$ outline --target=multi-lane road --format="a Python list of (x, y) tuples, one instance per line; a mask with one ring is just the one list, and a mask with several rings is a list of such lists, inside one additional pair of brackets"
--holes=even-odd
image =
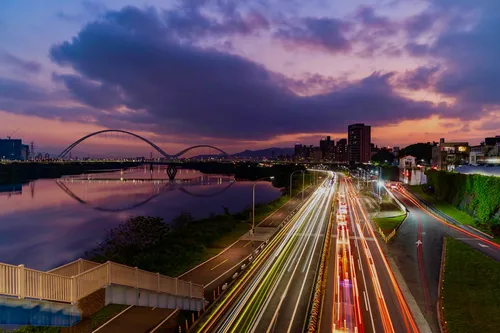
[(216, 307), (212, 313), (200, 327), (201, 332), (302, 332), (307, 322), (307, 315), (321, 253), (325, 232), (330, 219), (330, 212), (336, 186), (336, 176), (331, 172), (324, 172), (328, 174), (320, 187), (314, 192), (300, 210), (288, 224), (284, 225), (255, 259), (244, 274)]
[[(335, 223), (327, 274), (326, 288), (319, 329), (324, 332), (418, 332), (418, 328), (377, 239), (367, 214), (350, 180), (328, 171), (328, 176), (323, 183), (310, 197), (291, 221), (282, 227), (255, 259), (242, 276), (215, 307), (200, 327), (200, 332), (302, 332), (306, 327), (311, 299), (325, 235), (329, 223)], [(336, 206), (340, 206), (335, 214), (331, 208)]]
[[(325, 294), (320, 324), (320, 332), (419, 332), (416, 324), (377, 239), (367, 214), (358, 197), (350, 180), (340, 176), (338, 197), (339, 205), (336, 216), (336, 233), (333, 238), (329, 262)], [(347, 214), (343, 214), (342, 210), (343, 202), (347, 203)]]

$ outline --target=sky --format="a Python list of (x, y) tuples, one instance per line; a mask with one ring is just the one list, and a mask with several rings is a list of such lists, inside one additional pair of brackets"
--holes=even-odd
[[(372, 126), (372, 142), (381, 146), (403, 146), (418, 142), (438, 141), (442, 137), (477, 144), (487, 136), (500, 135), (500, 1), (496, 0), (232, 0), (148, 0), (90, 0), (76, 1), (54, 0), (35, 1), (3, 0), (0, 4), (0, 137), (6, 137), (19, 128), (14, 137), (35, 142), (37, 149), (55, 154), (84, 135), (104, 129), (120, 129), (134, 132), (151, 140), (168, 153), (174, 153), (190, 145), (211, 144), (230, 152), (271, 147), (291, 147), (297, 142), (317, 145), (320, 138), (330, 135), (333, 139), (345, 138), (348, 124), (362, 122)], [(119, 135), (93, 137), (74, 150), (87, 154), (149, 154), (150, 148), (140, 141)]]

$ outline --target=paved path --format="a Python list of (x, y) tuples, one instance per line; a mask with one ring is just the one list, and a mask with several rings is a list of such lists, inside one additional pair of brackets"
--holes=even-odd
[[(261, 234), (260, 230), (265, 233), (264, 229), (269, 229), (273, 232), (295, 208), (302, 202), (301, 195), (298, 195), (286, 204), (258, 224), (255, 240), (250, 240), (253, 239), (246, 234), (238, 241), (224, 250), (218, 255), (212, 258), (191, 270), (178, 277), (182, 279), (205, 286), (205, 296), (207, 300), (212, 301), (214, 297), (213, 292), (218, 293), (218, 288), (238, 270), (248, 256), (263, 243), (263, 238), (257, 236)], [(307, 199), (313, 191), (312, 186), (306, 189), (304, 198)], [(266, 239), (273, 233), (268, 233)]]
[(176, 310), (145, 307), (133, 306), (122, 314), (110, 321), (104, 326), (95, 330), (96, 333), (114, 333), (118, 332), (122, 333), (137, 333), (148, 332), (154, 328)]
[(401, 272), (410, 290), (434, 332), (439, 332), (439, 328), (436, 315), (437, 290), (438, 286), (443, 240), (447, 235), (465, 243), (495, 260), (500, 261), (500, 248), (477, 234), (470, 233), (467, 228), (461, 225), (455, 226), (449, 225), (431, 214), (406, 190), (393, 192), (396, 196), (409, 210), (409, 215), (399, 229), (396, 235), (387, 246), (388, 250)]

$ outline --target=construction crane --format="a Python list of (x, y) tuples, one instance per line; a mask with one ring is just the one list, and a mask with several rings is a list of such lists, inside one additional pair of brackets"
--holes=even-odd
[(8, 139), (10, 140), (13, 135), (19, 130), (19, 128), (15, 130), (12, 134), (7, 136)]

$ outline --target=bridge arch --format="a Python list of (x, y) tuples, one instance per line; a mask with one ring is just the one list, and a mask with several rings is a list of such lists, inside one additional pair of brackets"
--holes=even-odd
[(222, 154), (223, 155), (228, 156), (228, 154), (224, 151), (221, 149), (211, 145), (196, 145), (185, 149), (177, 153), (178, 154), (171, 155), (171, 157), (177, 158), (181, 156), (187, 152), (194, 149), (201, 148), (210, 148), (216, 150)]
[(177, 158), (189, 151), (198, 148), (211, 148), (218, 151), (223, 155), (228, 156), (226, 152), (221, 149), (211, 145), (196, 145), (185, 149), (173, 155), (167, 153), (151, 141), (141, 136), (129, 131), (114, 129), (107, 129), (105, 130), (97, 131), (84, 136), (71, 144), (58, 155), (57, 159), (61, 159), (65, 157), (70, 151), (82, 142), (91, 137), (104, 133), (113, 132), (126, 134), (132, 136), (141, 140), (147, 143), (162, 155), (167, 158)]

